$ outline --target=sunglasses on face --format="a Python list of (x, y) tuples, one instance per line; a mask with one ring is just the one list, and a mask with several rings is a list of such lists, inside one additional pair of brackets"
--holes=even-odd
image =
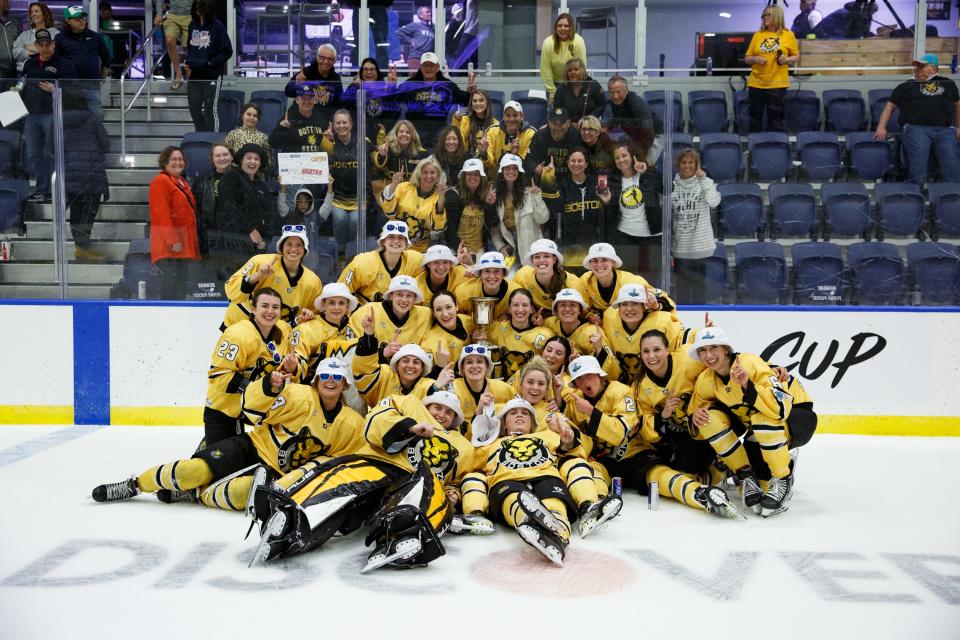
[(405, 234), (409, 231), (406, 225), (401, 223), (387, 223), (385, 229), (389, 232), (396, 232), (401, 234)]
[(468, 354), (474, 354), (484, 356), (490, 353), (490, 349), (484, 346), (480, 345), (469, 345), (463, 348), (463, 353)]
[(277, 351), (277, 347), (272, 341), (267, 343), (267, 349), (271, 352), (273, 361), (274, 363), (278, 364), (282, 361), (282, 357)]
[(283, 233), (290, 233), (288, 232), (297, 233), (301, 233), (305, 231), (305, 225), (285, 225), (281, 228)]
[(320, 373), (316, 376), (323, 382), (329, 381), (340, 382), (345, 380), (345, 376), (341, 374), (324, 373)]

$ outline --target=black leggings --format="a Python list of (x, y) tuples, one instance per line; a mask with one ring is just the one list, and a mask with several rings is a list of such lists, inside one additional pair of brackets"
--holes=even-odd
[(754, 133), (764, 131), (763, 123), (764, 111), (766, 111), (767, 119), (766, 131), (784, 132), (784, 100), (787, 88), (773, 89), (761, 89), (750, 87), (748, 93), (750, 123), (749, 132)]

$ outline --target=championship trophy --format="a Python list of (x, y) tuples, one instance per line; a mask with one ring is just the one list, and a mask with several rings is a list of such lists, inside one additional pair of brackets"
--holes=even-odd
[[(475, 327), (483, 329), (485, 334), (488, 326), (494, 321), (494, 316), (495, 306), (499, 299), (492, 297), (475, 297), (470, 299), (473, 306), (473, 318)], [(489, 339), (479, 340), (479, 344), (490, 345)]]

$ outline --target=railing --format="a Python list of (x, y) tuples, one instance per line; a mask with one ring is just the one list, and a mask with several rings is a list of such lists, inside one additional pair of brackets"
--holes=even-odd
[[(121, 148), (121, 156), (125, 162), (126, 154), (126, 114), (133, 106), (146, 87), (147, 93), (147, 113), (149, 118), (151, 110), (152, 82), (153, 68), (162, 61), (167, 54), (165, 50), (154, 62), (151, 55), (147, 55), (148, 51), (152, 54), (153, 37), (158, 31), (162, 31), (162, 24), (152, 28), (144, 39), (140, 47), (124, 67), (119, 81), (120, 87)], [(128, 105), (125, 101), (125, 83), (128, 73), (135, 63), (143, 55), (144, 67), (144, 79), (137, 88)], [(151, 20), (150, 15), (146, 14), (145, 20)]]

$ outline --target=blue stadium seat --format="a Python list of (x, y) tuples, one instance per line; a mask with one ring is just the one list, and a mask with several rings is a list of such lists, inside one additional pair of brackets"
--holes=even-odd
[(721, 243), (717, 242), (714, 254), (706, 259), (706, 264), (704, 285), (705, 303), (712, 304), (721, 304), (725, 302), (729, 287), (728, 274), (729, 268), (726, 247)]
[(690, 119), (690, 131), (702, 134), (709, 133), (726, 132), (728, 125), (728, 110), (726, 96), (722, 91), (702, 90), (689, 91), (687, 96)]
[(830, 183), (822, 185), (820, 193), (824, 216), (824, 239), (828, 240), (833, 236), (853, 237), (858, 236), (868, 239), (874, 225), (874, 221), (871, 212), (871, 203), (870, 196), (863, 184), (855, 183)]
[(490, 99), (490, 104), (491, 110), (495, 118), (502, 121), (503, 110), (506, 100), (504, 91), (484, 89)]
[(800, 237), (807, 236), (814, 240), (817, 236), (818, 221), (817, 216), (817, 202), (812, 186), (804, 183), (776, 183), (769, 185), (768, 196), (770, 204), (772, 225), (771, 238), (783, 236)]
[(749, 237), (756, 235), (758, 239), (763, 239), (766, 225), (761, 189), (759, 185), (747, 183), (718, 184), (717, 188), (721, 196), (721, 202), (717, 210), (720, 231), (719, 235), (721, 240), (728, 235), (735, 237)]
[[(677, 156), (681, 150), (694, 147), (692, 136), (682, 133), (676, 133), (672, 135), (672, 161), (673, 167), (670, 168), (671, 173), (676, 166)], [(664, 170), (663, 165), (664, 158), (662, 154), (657, 160), (656, 165), (658, 169), (662, 174)]]
[(746, 242), (735, 245), (735, 253), (737, 302), (751, 304), (779, 304), (786, 289), (786, 263), (783, 246), (772, 242)]
[(742, 153), (739, 135), (732, 133), (703, 133), (700, 138), (700, 151), (703, 168), (708, 175), (717, 183), (736, 181), (741, 172), (742, 166)]
[[(875, 129), (879, 121), (880, 116), (888, 100), (892, 93), (892, 89), (886, 88), (880, 89), (872, 89), (868, 90), (868, 101), (870, 105), (871, 117), (871, 129)], [(887, 123), (887, 129), (888, 133), (894, 134), (899, 132), (899, 109), (895, 109)]]
[(9, 230), (21, 234), (24, 230), (24, 216), (26, 200), (29, 190), (29, 184), (27, 180), (11, 178), (0, 180), (0, 232)]
[(810, 180), (834, 180), (842, 167), (839, 138), (836, 133), (808, 131), (796, 133), (798, 155), (802, 170)]
[(261, 116), (257, 126), (259, 130), (269, 135), (283, 118), (287, 109), (287, 98), (283, 91), (271, 90), (262, 90), (252, 92), (250, 98), (250, 102), (256, 103), (261, 109)]
[(853, 273), (853, 279), (858, 303), (865, 304), (891, 305), (903, 303), (904, 265), (896, 246), (886, 242), (860, 242), (848, 245), (848, 263)]
[(851, 131), (863, 131), (866, 125), (866, 110), (863, 98), (859, 90), (845, 89), (825, 90), (822, 95), (825, 116), (825, 130), (843, 133)]
[(866, 132), (848, 132), (845, 136), (845, 145), (849, 159), (849, 169), (863, 180), (880, 180), (893, 169), (893, 159), (888, 142), (874, 140), (872, 132)]
[(313, 259), (313, 264), (317, 266), (314, 270), (323, 283), (335, 282), (340, 274), (335, 272), (338, 246), (334, 239), (327, 237), (320, 237), (311, 244), (310, 249), (310, 255)]
[(136, 296), (138, 291), (139, 282), (142, 281), (146, 283), (148, 299), (155, 299), (159, 296), (161, 280), (161, 276), (153, 267), (151, 259), (150, 239), (146, 238), (131, 241), (123, 265), (123, 278), (129, 290)]
[(242, 106), (245, 104), (245, 92), (238, 90), (221, 90), (219, 96), (217, 107), (219, 123), (219, 132), (224, 134), (241, 125), (240, 119)]
[(543, 98), (529, 96), (528, 90), (520, 90), (512, 92), (511, 99), (520, 103), (523, 108), (524, 120), (533, 127), (539, 128), (547, 123), (548, 108), (547, 101)]
[(784, 101), (784, 122), (787, 132), (795, 134), (802, 132), (809, 132), (818, 131), (820, 127), (820, 113), (821, 101), (813, 90), (787, 90)]
[(925, 201), (919, 186), (911, 183), (878, 183), (875, 188), (875, 197), (877, 204), (880, 229), (877, 239), (883, 239), (883, 234), (889, 234), (901, 236), (919, 236), (925, 213)]
[(915, 290), (920, 296), (920, 303), (925, 304), (950, 305), (960, 302), (960, 252), (956, 246), (937, 242), (918, 242), (906, 246), (908, 267), (912, 277)]
[[(749, 113), (748, 90), (743, 89), (734, 92), (733, 97), (734, 126), (737, 133), (744, 136), (749, 132), (750, 118)], [(766, 110), (763, 115), (766, 117)]]
[(24, 167), (21, 166), (20, 154), (21, 136), (20, 132), (15, 129), (0, 128), (0, 176), (9, 177), (25, 174)]
[(793, 245), (791, 249), (793, 270), (793, 304), (814, 305), (835, 305), (843, 302), (845, 289), (844, 264), (840, 246), (829, 242), (804, 242)]
[(950, 237), (960, 237), (960, 183), (941, 183), (929, 182), (927, 186), (931, 208), (931, 215), (934, 225), (934, 232), (937, 237), (944, 235)]
[(788, 134), (777, 132), (749, 133), (747, 137), (748, 143), (750, 172), (751, 178), (766, 181), (782, 181), (793, 167), (793, 163)]
[[(643, 97), (650, 110), (663, 126), (666, 131), (666, 124), (664, 123), (665, 101), (665, 92), (662, 90), (655, 90), (651, 91), (645, 91)], [(679, 92), (675, 92), (673, 103), (673, 130), (680, 133), (683, 129), (683, 105), (681, 96)]]
[(216, 132), (201, 132), (195, 131), (184, 134), (180, 145), (186, 161), (185, 175), (191, 182), (201, 173), (210, 169), (212, 165), (209, 155), (211, 145), (223, 139), (223, 134)]

